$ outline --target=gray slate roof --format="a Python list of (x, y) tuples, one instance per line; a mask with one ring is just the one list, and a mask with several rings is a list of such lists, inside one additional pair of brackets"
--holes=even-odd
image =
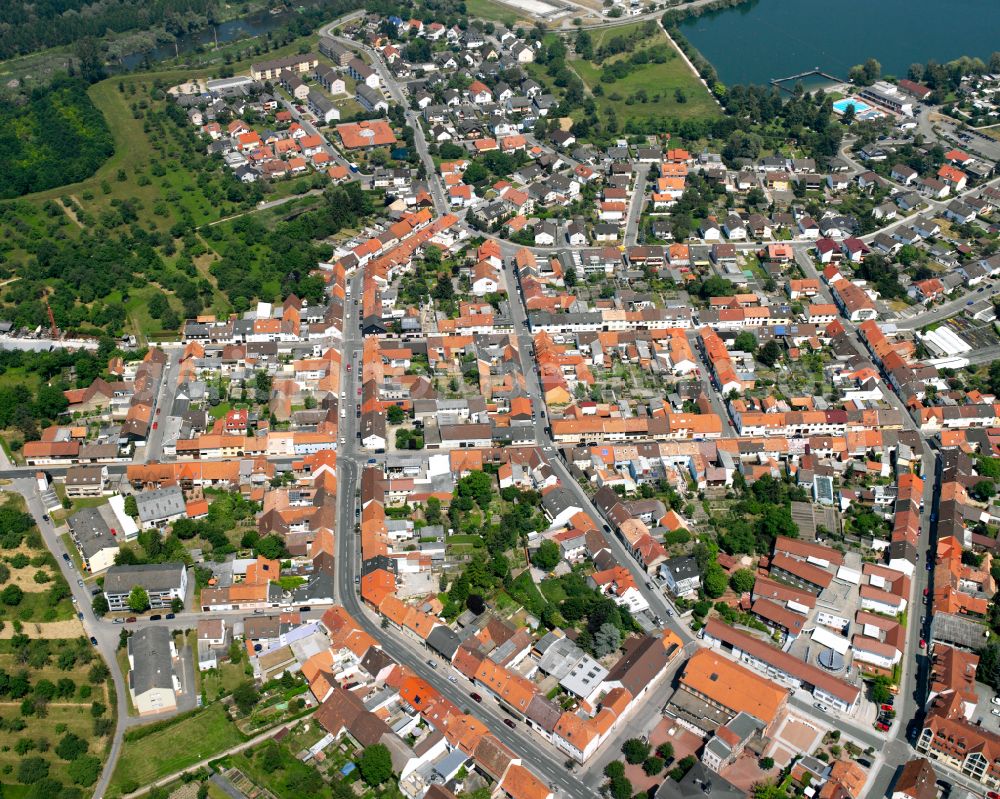
[(186, 507), (182, 490), (177, 485), (166, 488), (136, 493), (135, 497), (140, 519), (144, 522), (152, 522), (185, 513)]
[(134, 693), (140, 695), (151, 689), (173, 689), (173, 674), (170, 647), (170, 634), (167, 627), (151, 626), (139, 630), (128, 639), (128, 652), (134, 666), (129, 673), (129, 681)]
[(104, 585), (105, 592), (111, 594), (129, 593), (132, 588), (138, 585), (149, 591), (156, 592), (179, 588), (185, 567), (183, 563), (165, 563), (119, 566), (113, 566), (106, 573)]

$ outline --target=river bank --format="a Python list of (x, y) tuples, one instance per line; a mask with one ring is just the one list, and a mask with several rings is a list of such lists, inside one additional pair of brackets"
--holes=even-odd
[[(298, 28), (304, 26), (310, 29), (321, 23), (326, 17), (325, 4), (315, 0), (306, 6), (275, 12), (275, 7), (267, 0), (255, 0), (238, 9), (227, 4), (221, 8), (216, 22), (176, 36), (169, 33), (162, 27), (141, 31), (131, 31), (109, 35), (100, 41), (99, 46), (110, 74), (155, 66), (159, 68), (195, 68), (218, 62), (238, 61), (247, 55), (241, 49), (247, 47), (264, 52), (280, 46), (301, 33)], [(0, 62), (0, 90), (15, 92), (48, 84), (57, 74), (69, 71), (76, 63), (74, 47), (63, 45)]]

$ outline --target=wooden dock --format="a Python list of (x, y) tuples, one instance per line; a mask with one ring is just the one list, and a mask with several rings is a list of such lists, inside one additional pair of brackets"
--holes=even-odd
[(770, 84), (786, 91), (791, 92), (786, 84), (793, 83), (806, 78), (815, 77), (820, 77), (835, 83), (845, 83), (846, 81), (838, 77), (824, 71), (818, 67), (789, 76), (770, 80)]

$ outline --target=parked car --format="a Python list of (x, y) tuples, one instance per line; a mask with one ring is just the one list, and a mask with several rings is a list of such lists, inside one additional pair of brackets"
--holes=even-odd
[(505, 718), (501, 721), (507, 726), (511, 729), (516, 729), (516, 725), (512, 720), (508, 718)]
[(83, 613), (78, 611), (77, 615), (79, 620), (83, 620), (84, 619), (84, 615)]
[(160, 614), (154, 614), (149, 617), (150, 622), (151, 621), (157, 621), (162, 619), (162, 615)]
[(62, 557), (66, 562), (70, 562), (70, 556), (66, 553), (62, 553)]
[(124, 624), (125, 620), (122, 618), (117, 618), (113, 620), (113, 624)]
[(172, 613), (167, 613), (164, 618), (168, 620), (174, 619), (176, 614)]
[(482, 697), (477, 693), (474, 692), (470, 693), (470, 698), (472, 698), (474, 702), (481, 703), (482, 701)]
[(43, 516), (42, 517), (45, 522), (50, 522), (50, 518), (47, 514), (43, 514)]
[(138, 620), (135, 616), (131, 616), (126, 618), (126, 623), (134, 623)]
[(92, 636), (91, 636), (89, 640), (93, 646), (97, 646), (98, 644), (96, 637)]
[(437, 669), (437, 662), (432, 659), (427, 659), (426, 662), (431, 668), (436, 669)]
[(77, 581), (78, 586), (83, 587), (84, 585), (83, 580), (78, 578)]
[(921, 638), (919, 641), (919, 645), (921, 649), (925, 649), (926, 647), (926, 643), (925, 639)]

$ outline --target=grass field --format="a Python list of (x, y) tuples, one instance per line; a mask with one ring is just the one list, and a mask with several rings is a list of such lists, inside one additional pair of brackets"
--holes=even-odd
[[(625, 77), (612, 83), (600, 83), (603, 66), (580, 59), (572, 59), (568, 63), (591, 91), (600, 84), (604, 96), (594, 97), (602, 113), (608, 108), (613, 108), (621, 125), (629, 120), (656, 117), (694, 118), (720, 115), (721, 109), (697, 77), (689, 68), (679, 52), (662, 31), (658, 30), (657, 35), (644, 40), (638, 45), (637, 51), (659, 45), (667, 45), (673, 55), (663, 64), (651, 63), (638, 67)], [(627, 31), (631, 26), (599, 31), (594, 34), (594, 49), (598, 49), (605, 38)], [(628, 101), (641, 90), (645, 92), (648, 102)], [(607, 58), (605, 65), (628, 57), (628, 53)], [(679, 103), (676, 94), (679, 88), (687, 100)]]
[(466, 0), (465, 6), (468, 16), (501, 22), (509, 27), (524, 19), (513, 7), (489, 0)]
[(228, 662), (223, 662), (218, 668), (198, 673), (201, 685), (201, 691), (209, 702), (214, 701), (220, 694), (227, 695), (248, 678), (242, 664), (235, 664)]
[(242, 742), (243, 737), (227, 717), (225, 709), (221, 705), (213, 704), (199, 712), (135, 741), (126, 740), (109, 788), (109, 794), (121, 794), (131, 785), (141, 786), (207, 758), (220, 753)]
[(600, 28), (590, 31), (591, 39), (593, 46), (595, 52), (599, 51), (604, 45), (608, 41), (614, 38), (623, 36), (627, 37), (637, 33), (643, 26), (645, 22), (634, 22), (634, 23), (617, 26)]
[[(89, 754), (103, 757), (103, 748), (100, 741), (93, 740), (93, 720), (90, 714), (89, 704), (64, 704), (50, 703), (45, 719), (29, 718), (26, 728), (18, 733), (4, 733), (4, 744), (0, 749), (0, 771), (11, 767), (16, 775), (17, 764), (23, 759), (11, 746), (18, 738), (45, 739), (53, 746), (69, 731), (90, 742)], [(50, 775), (64, 783), (73, 784), (67, 774), (68, 763), (57, 756), (51, 750), (43, 756), (50, 762)], [(0, 703), (0, 711), (6, 719), (18, 716), (20, 702)], [(4, 784), (4, 797), (9, 796), (8, 785)], [(25, 756), (40, 756), (38, 752), (34, 751)]]
[(541, 582), (540, 587), (541, 592), (545, 599), (551, 603), (557, 605), (566, 599), (566, 593), (559, 581), (555, 579), (546, 579)]
[[(76, 682), (77, 692), (72, 698), (54, 700), (48, 704), (44, 718), (32, 715), (22, 717), (27, 726), (19, 732), (9, 731), (0, 732), (0, 772), (8, 773), (8, 767), (16, 772), (17, 764), (26, 756), (41, 756), (50, 762), (51, 776), (64, 783), (73, 783), (67, 775), (68, 763), (55, 755), (54, 748), (65, 733), (71, 732), (89, 742), (89, 754), (104, 758), (106, 738), (94, 738), (93, 717), (90, 712), (91, 702), (98, 701), (110, 709), (114, 707), (103, 685), (91, 686), (86, 678), (91, 664), (79, 663), (67, 671), (58, 669), (53, 659), (47, 666), (29, 670), (29, 681), (34, 684), (43, 679), (57, 683), (59, 679), (68, 678)], [(45, 739), (52, 748), (44, 754), (34, 750), (23, 756), (15, 752), (14, 745), (21, 738), (36, 740)], [(0, 655), (0, 667), (12, 675), (25, 667), (12, 652), (9, 640)], [(18, 700), (0, 702), (0, 717), (11, 719), (21, 717), (21, 704)], [(9, 790), (20, 787), (4, 784), (4, 797), (20, 795)], [(91, 694), (84, 698), (78, 694), (82, 685), (90, 685)], [(58, 651), (58, 644), (72, 645), (71, 642), (52, 641), (51, 651)], [(5, 782), (13, 782), (12, 778), (5, 778)]]
[(36, 392), (41, 382), (40, 376), (36, 373), (27, 373), (23, 367), (10, 367), (0, 375), (0, 387), (11, 387), (15, 385), (25, 385), (32, 393)]
[(52, 605), (48, 592), (25, 592), (21, 602), (14, 608), (7, 609), (7, 617), (17, 619), (23, 622), (40, 622), (61, 621), (73, 618), (74, 610), (70, 599), (60, 600), (56, 605)]

